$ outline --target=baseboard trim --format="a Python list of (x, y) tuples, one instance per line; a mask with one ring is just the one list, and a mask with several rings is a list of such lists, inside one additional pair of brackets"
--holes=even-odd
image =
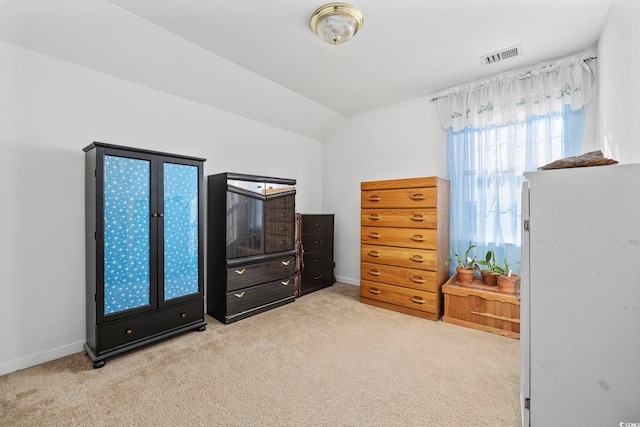
[(84, 341), (77, 342), (56, 348), (46, 350), (41, 352), (10, 360), (4, 362), (0, 362), (0, 376), (41, 364), (77, 353), (83, 351), (83, 347)]
[(359, 279), (355, 279), (342, 276), (336, 276), (336, 280), (341, 283), (358, 286), (360, 285), (360, 283)]

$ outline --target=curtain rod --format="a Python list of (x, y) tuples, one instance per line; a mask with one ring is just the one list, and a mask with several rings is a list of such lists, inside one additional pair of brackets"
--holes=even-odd
[[(583, 58), (583, 62), (588, 63), (592, 62), (593, 60), (597, 59), (597, 56), (591, 56), (584, 59)], [(440, 96), (429, 99), (431, 100), (430, 101), (430, 102), (434, 102), (441, 98)]]

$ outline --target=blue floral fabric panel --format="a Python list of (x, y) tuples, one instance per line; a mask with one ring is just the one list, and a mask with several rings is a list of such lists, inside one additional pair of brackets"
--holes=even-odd
[(194, 166), (165, 163), (164, 168), (164, 299), (167, 300), (199, 292), (198, 243), (198, 168)]
[(150, 161), (105, 155), (104, 160), (104, 314), (106, 315), (149, 305), (150, 299)]

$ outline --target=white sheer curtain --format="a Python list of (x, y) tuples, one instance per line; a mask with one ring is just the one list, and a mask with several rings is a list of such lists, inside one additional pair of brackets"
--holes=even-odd
[(525, 122), (529, 116), (542, 116), (561, 112), (563, 106), (568, 104), (573, 112), (579, 110), (589, 103), (591, 96), (591, 88), (594, 77), (593, 72), (584, 58), (571, 57), (541, 65), (530, 70), (500, 74), (488, 79), (453, 88), (438, 96), (437, 100), (440, 119), (444, 129), (452, 128), (455, 133), (467, 127), (478, 129), (494, 126), (504, 126)]
[(580, 154), (585, 118), (585, 107), (590, 100), (593, 72), (584, 60), (573, 57), (518, 73), (504, 74), (460, 88), (455, 88), (437, 98), (442, 125), (448, 130), (447, 145), (447, 174), (451, 184), (450, 244), (452, 253), (463, 254), (470, 243), (477, 245), (474, 254), (481, 260), (488, 249), (492, 249), (501, 264), (505, 258), (514, 265), (514, 272), (518, 274), (521, 248), (520, 222), (521, 218), (521, 186), (524, 179), (522, 174), (557, 159)]

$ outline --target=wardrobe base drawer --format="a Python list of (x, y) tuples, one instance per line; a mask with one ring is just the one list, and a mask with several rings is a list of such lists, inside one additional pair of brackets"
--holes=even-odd
[(361, 280), (360, 289), (360, 301), (366, 303), (393, 310), (426, 318), (433, 320), (438, 320), (441, 315), (441, 294), (379, 283)]
[(226, 297), (226, 318), (248, 311), (288, 298), (294, 298), (295, 288), (294, 276), (288, 278), (274, 281), (242, 289), (227, 292)]

